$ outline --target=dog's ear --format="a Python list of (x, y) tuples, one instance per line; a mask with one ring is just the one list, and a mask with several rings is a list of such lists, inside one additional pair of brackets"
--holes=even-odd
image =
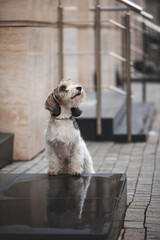
[(76, 108), (71, 108), (71, 110), (72, 116), (77, 117), (79, 117), (82, 113), (82, 109), (81, 111), (78, 107)]
[(61, 108), (58, 102), (55, 97), (55, 91), (54, 89), (53, 93), (50, 94), (47, 99), (45, 103), (45, 109), (49, 110), (52, 114), (52, 116), (59, 116), (61, 112)]

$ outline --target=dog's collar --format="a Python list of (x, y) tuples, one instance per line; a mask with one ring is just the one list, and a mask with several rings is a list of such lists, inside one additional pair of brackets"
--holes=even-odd
[(60, 118), (54, 117), (54, 120), (73, 120), (73, 117), (71, 116), (68, 118)]
[(74, 117), (72, 116), (68, 117), (70, 118), (58, 118), (54, 117), (54, 120), (71, 120), (72, 121), (74, 126), (76, 130), (79, 130), (79, 128), (77, 123)]

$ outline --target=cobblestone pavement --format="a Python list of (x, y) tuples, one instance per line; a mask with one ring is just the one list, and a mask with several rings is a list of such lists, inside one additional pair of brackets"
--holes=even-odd
[[(110, 142), (87, 142), (88, 148), (92, 156), (96, 172), (105, 173), (127, 173), (127, 209), (123, 228), (119, 237), (119, 240), (142, 240), (146, 239), (149, 240), (153, 239), (157, 240), (160, 239), (160, 108), (159, 100), (160, 98), (160, 85), (151, 85), (149, 93), (147, 92), (149, 100), (153, 100), (155, 103), (156, 112), (153, 121), (150, 134), (146, 143), (117, 144)], [(47, 173), (47, 161), (43, 152), (30, 161), (17, 161), (7, 166), (0, 171), (2, 173)], [(135, 92), (137, 94), (140, 89)]]

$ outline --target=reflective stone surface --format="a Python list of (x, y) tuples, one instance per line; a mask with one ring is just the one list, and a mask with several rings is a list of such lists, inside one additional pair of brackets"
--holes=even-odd
[(75, 177), (68, 175), (52, 176), (50, 177), (45, 174), (32, 175), (0, 174), (0, 239), (66, 239), (87, 239), (85, 240), (94, 239), (111, 239), (116, 240), (122, 225), (126, 206), (126, 178), (125, 174), (100, 174), (84, 175), (80, 177)]

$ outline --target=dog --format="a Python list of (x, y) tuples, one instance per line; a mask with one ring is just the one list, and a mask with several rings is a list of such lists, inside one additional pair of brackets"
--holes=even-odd
[(85, 93), (82, 87), (70, 79), (68, 80), (63, 80), (59, 83), (57, 87), (48, 97), (45, 103), (45, 109), (50, 110), (50, 117), (48, 121), (45, 136), (45, 148), (46, 156), (49, 162), (48, 174), (51, 175), (63, 174), (80, 175), (83, 173), (94, 173), (93, 163), (89, 152), (79, 130), (78, 125), (74, 117), (80, 116), (82, 112), (79, 108), (80, 103), (85, 99)]

